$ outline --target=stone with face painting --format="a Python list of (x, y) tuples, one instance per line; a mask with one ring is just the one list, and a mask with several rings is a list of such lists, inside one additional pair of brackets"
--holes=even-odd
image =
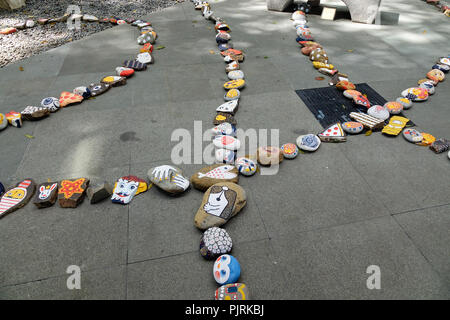
[(36, 187), (35, 182), (31, 179), (25, 179), (19, 183), (14, 187), (6, 191), (3, 195), (0, 200), (0, 219), (12, 212), (26, 205), (34, 194)]
[(255, 174), (257, 170), (257, 163), (249, 158), (247, 157), (239, 157), (241, 158), (236, 159), (235, 164), (236, 168), (238, 169), (239, 173), (245, 176), (251, 176)]
[(442, 82), (445, 78), (445, 74), (440, 70), (436, 69), (433, 69), (426, 74), (427, 78), (437, 82)]
[(44, 98), (41, 102), (41, 106), (48, 109), (51, 113), (58, 111), (60, 107), (59, 99), (55, 97), (46, 97), (48, 98)]
[(37, 189), (37, 193), (36, 194), (33, 202), (39, 209), (44, 208), (50, 207), (54, 205), (57, 199), (58, 191), (58, 183), (56, 182), (50, 182), (46, 183), (42, 183)]
[(247, 287), (245, 284), (241, 283), (232, 283), (230, 284), (224, 285), (217, 289), (215, 293), (215, 300), (219, 300), (240, 301), (249, 300), (250, 298), (249, 292)]
[(5, 115), (1, 113), (0, 114), (0, 130), (1, 130), (5, 129), (8, 125), (8, 120), (7, 120)]
[(220, 285), (224, 285), (233, 283), (237, 282), (240, 276), (241, 270), (240, 265), (236, 258), (230, 255), (226, 254), (219, 257), (215, 262), (213, 269), (213, 273), (215, 281)]
[(135, 176), (125, 176), (120, 178), (119, 178), (115, 185), (111, 199), (113, 203), (123, 204), (124, 205), (129, 204), (134, 197), (139, 194), (148, 190), (148, 186), (146, 181), (142, 179)]
[(206, 260), (215, 259), (219, 256), (225, 254), (230, 253), (232, 249), (232, 240), (226, 230), (221, 228), (213, 227), (206, 230), (203, 234), (201, 238), (200, 245), (200, 253)]
[(22, 117), (21, 113), (15, 111), (11, 111), (7, 113), (6, 114), (5, 116), (8, 121), (8, 123), (15, 127), (20, 128), (22, 127)]
[(101, 83), (95, 84), (94, 83), (89, 85), (89, 89), (91, 92), (92, 97), (95, 97), (104, 93), (110, 89), (111, 87), (110, 85), (105, 83)]

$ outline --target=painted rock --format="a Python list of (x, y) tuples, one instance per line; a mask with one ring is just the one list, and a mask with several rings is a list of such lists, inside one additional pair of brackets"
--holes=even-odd
[(435, 92), (435, 86), (430, 82), (424, 82), (420, 84), (419, 87), (424, 89), (427, 90), (427, 91), (429, 95), (433, 95)]
[(119, 178), (115, 184), (113, 191), (113, 194), (111, 198), (111, 202), (125, 205), (129, 204), (134, 197), (139, 194), (148, 191), (149, 187), (146, 181), (138, 177), (131, 175)]
[(139, 23), (140, 24), (146, 22), (144, 21), (139, 19), (134, 21), (130, 24), (133, 26), (137, 27)]
[(225, 229), (220, 228), (216, 227), (213, 227), (206, 230), (203, 234), (200, 241), (200, 252), (201, 256), (208, 260), (215, 259), (221, 255), (226, 254), (231, 252), (233, 244), (231, 238)]
[(24, 120), (32, 121), (41, 119), (48, 116), (51, 113), (48, 109), (43, 107), (27, 106), (21, 113)]
[(226, 72), (228, 73), (235, 70), (239, 70), (240, 68), (240, 66), (238, 62), (236, 61), (234, 61), (232, 62), (228, 64), (227, 64), (226, 68)]
[(75, 88), (73, 91), (73, 93), (81, 96), (85, 99), (87, 99), (91, 97), (91, 92), (88, 87), (83, 86), (82, 86)]
[(149, 52), (145, 52), (137, 55), (136, 61), (137, 61), (144, 64), (153, 64), (154, 62), (153, 56)]
[(424, 82), (430, 82), (435, 86), (437, 86), (439, 82), (440, 81), (436, 81), (426, 78), (418, 80), (418, 85), (422, 84)]
[(346, 140), (346, 135), (342, 128), (341, 123), (337, 123), (332, 125), (319, 134), (318, 135), (321, 141), (326, 142), (345, 142)]
[(292, 143), (285, 143), (287, 144), (283, 144), (280, 149), (285, 159), (293, 159), (297, 157), (299, 152), (297, 145), (296, 145)]
[(124, 60), (123, 66), (127, 68), (131, 68), (135, 70), (136, 71), (143, 71), (147, 69), (147, 65), (139, 62), (135, 60), (126, 60), (125, 62)]
[(59, 183), (58, 194), (58, 200), (60, 207), (65, 208), (75, 208), (84, 200), (85, 192), (89, 184), (89, 179), (85, 178), (81, 178), (77, 179), (73, 179), (63, 180)]
[(450, 71), (450, 67), (449, 65), (441, 64), (436, 64), (432, 66), (432, 69), (437, 69), (445, 73), (448, 73)]
[(24, 21), (20, 22), (14, 25), (13, 28), (17, 29), (18, 30), (22, 30), (26, 28), (26, 23), (27, 22)]
[(113, 190), (112, 186), (107, 182), (102, 182), (104, 183), (89, 186), (86, 192), (88, 198), (90, 202), (90, 204), (95, 204), (100, 202), (106, 199), (111, 197)]
[(244, 73), (240, 70), (236, 70), (232, 71), (229, 71), (227, 75), (230, 80), (237, 80), (244, 79)]
[(222, 52), (227, 50), (234, 47), (232, 45), (231, 43), (219, 43), (218, 46), (219, 52), (220, 50)]
[(313, 60), (313, 64), (314, 68), (318, 69), (323, 68), (330, 69), (334, 69), (334, 65), (320, 62), (314, 61)]
[(383, 120), (383, 121), (388, 119), (390, 116), (390, 114), (388, 110), (383, 106), (378, 105), (374, 105), (367, 110), (367, 114), (375, 118)]
[(441, 153), (442, 153), (450, 149), (450, 140), (449, 140), (442, 138), (433, 142), (430, 147), (431, 150), (438, 154)]
[(216, 148), (223, 149), (234, 150), (238, 150), (240, 147), (240, 141), (236, 138), (232, 136), (226, 135), (219, 135), (221, 136), (216, 136), (213, 140), (213, 144), (214, 144)]
[(5, 116), (8, 121), (8, 123), (15, 127), (20, 128), (22, 127), (22, 117), (21, 113), (15, 111), (11, 111), (7, 113), (6, 112)]
[(238, 183), (239, 180), (238, 171), (235, 167), (231, 165), (219, 164), (215, 164), (203, 168), (191, 176), (190, 181), (193, 186), (197, 189), (203, 191), (207, 190), (208, 188), (217, 183), (228, 182)]
[(220, 31), (228, 31), (226, 32), (230, 31), (230, 30), (229, 26), (226, 23), (218, 22), (217, 22), (215, 26), (215, 30)]
[(235, 100), (240, 98), (240, 91), (237, 89), (232, 89), (228, 91), (227, 92), (224, 96), (224, 100), (227, 101)]
[(49, 20), (49, 19), (42, 18), (37, 20), (38, 24), (43, 25), (47, 24)]
[[(233, 54), (229, 54), (224, 57), (224, 61), (227, 63), (231, 63), (233, 61), (243, 62), (244, 60), (244, 55), (242, 54), (237, 54), (239, 55)], [(229, 50), (222, 51), (221, 53), (227, 52), (228, 51), (232, 49), (227, 49)]]
[(224, 89), (229, 90), (234, 89), (238, 89), (238, 90), (244, 87), (245, 85), (245, 81), (244, 79), (240, 79), (238, 80), (231, 80), (227, 82), (223, 85)]
[(413, 87), (415, 88), (409, 88), (403, 91), (402, 91), (401, 95), (406, 98), (407, 98), (412, 101), (424, 101), (428, 99), (428, 93), (426, 89), (418, 87)]
[(218, 32), (216, 36), (216, 42), (219, 43), (227, 43), (230, 39), (231, 41), (231, 36), (228, 32), (222, 31), (220, 32)]
[(8, 214), (26, 205), (35, 193), (36, 186), (35, 182), (31, 179), (27, 178), (19, 183), (13, 188), (8, 189), (3, 195), (0, 200), (0, 218), (2, 218)]
[[(300, 26), (300, 25), (296, 27), (296, 31), (297, 35), (298, 36), (296, 41), (313, 41), (313, 37), (312, 37), (310, 29), (305, 26)], [(326, 61), (325, 63), (327, 63)]]
[[(351, 112), (349, 116), (356, 121), (359, 122), (371, 130), (380, 128), (384, 126), (384, 120), (371, 116), (371, 115), (359, 112)], [(387, 110), (386, 111), (388, 114)]]
[(277, 165), (281, 163), (284, 159), (282, 151), (278, 147), (270, 146), (262, 146), (257, 149), (257, 160), (260, 165), (265, 166)]
[(40, 184), (38, 188), (33, 202), (39, 209), (44, 208), (50, 207), (54, 205), (57, 199), (58, 191), (58, 183), (56, 182), (46, 182), (48, 183), (44, 183)]
[(417, 143), (418, 145), (423, 146), (431, 146), (436, 140), (436, 138), (432, 135), (428, 133), (423, 132), (421, 133), (423, 138), (421, 142)]
[(353, 96), (353, 101), (356, 105), (368, 108), (372, 107), (369, 101), (363, 94), (359, 95)]
[(194, 223), (197, 228), (204, 230), (213, 227), (218, 227), (225, 224), (230, 219), (239, 213), (246, 204), (246, 194), (244, 189), (235, 183), (229, 182), (220, 182), (208, 188), (203, 197), (203, 200), (194, 218)]
[(26, 20), (25, 26), (27, 27), (25, 28), (31, 28), (35, 27), (36, 23), (32, 20)]
[(95, 16), (87, 14), (84, 14), (82, 18), (83, 21), (92, 22), (97, 22), (100, 20)]
[(312, 52), (316, 49), (320, 48), (322, 47), (318, 44), (317, 44), (313, 46), (305, 46), (301, 48), (301, 53), (305, 55), (310, 56), (311, 52)]
[(409, 119), (399, 116), (392, 116), (388, 124), (383, 128), (382, 133), (386, 134), (391, 135), (397, 136), (402, 130), (406, 125), (408, 123)]
[(437, 82), (441, 82), (444, 81), (445, 77), (445, 75), (441, 70), (435, 69), (433, 69), (426, 74), (427, 78)]
[(351, 90), (352, 89), (348, 90), (345, 90), (343, 93), (344, 96), (349, 99), (354, 99), (352, 98), (356, 97), (363, 95), (358, 91), (356, 90)]
[(152, 52), (154, 48), (154, 46), (152, 44), (148, 43), (147, 44), (143, 44), (145, 45), (140, 49), (140, 53), (144, 53), (147, 52), (152, 53)]
[(390, 114), (400, 114), (403, 110), (403, 106), (401, 103), (394, 101), (389, 101), (384, 104), (384, 107), (388, 110)]
[(233, 124), (231, 125), (236, 125), (236, 121), (232, 114), (228, 113), (218, 112), (217, 113), (213, 121), (214, 126), (215, 125), (218, 125), (224, 122), (227, 122)]
[(250, 297), (248, 289), (246, 285), (242, 283), (233, 283), (225, 285), (224, 285), (219, 288), (215, 291), (215, 300), (220, 300), (239, 301), (250, 300)]
[(113, 87), (121, 86), (126, 84), (127, 79), (126, 77), (116, 76), (107, 76), (102, 79), (101, 82), (102, 83), (109, 85)]
[(189, 181), (183, 174), (181, 169), (172, 165), (162, 165), (156, 167), (150, 168), (147, 174), (149, 180), (159, 188), (164, 191), (172, 195), (178, 194), (182, 193), (188, 189), (190, 185)]
[(0, 34), (6, 35), (11, 34), (17, 32), (17, 29), (15, 28), (2, 28), (4, 29), (0, 29)]
[[(335, 72), (332, 76), (330, 81), (329, 84), (332, 85), (336, 85), (339, 81), (343, 81), (343, 80), (347, 81), (349, 80), (348, 75), (339, 72)], [(323, 68), (319, 68), (319, 71), (324, 69), (328, 70), (330, 69)], [(344, 97), (345, 95), (345, 90), (344, 92)], [(348, 96), (347, 98), (349, 98)]]
[(403, 109), (407, 110), (407, 109), (411, 108), (413, 104), (411, 100), (408, 99), (403, 97), (400, 97), (395, 100), (403, 105)]
[(0, 130), (1, 130), (5, 129), (8, 125), (8, 120), (7, 120), (5, 115), (1, 113), (0, 114)]
[(240, 276), (241, 270), (240, 265), (237, 259), (230, 255), (226, 254), (216, 259), (214, 264), (213, 271), (214, 278), (217, 283), (221, 285), (231, 284), (237, 282)]
[(296, 142), (298, 147), (302, 150), (313, 152), (317, 150), (320, 147), (321, 141), (316, 135), (312, 134), (308, 134), (306, 135), (302, 135), (297, 138)]
[(410, 128), (405, 128), (402, 133), (404, 138), (408, 141), (412, 143), (417, 143), (422, 141), (423, 139), (423, 138), (422, 134), (418, 131), (414, 129)]
[(348, 133), (353, 134), (357, 134), (362, 132), (364, 128), (364, 127), (361, 123), (357, 122), (344, 122), (342, 125), (343, 130)]
[(299, 10), (295, 11), (291, 16), (291, 20), (307, 21), (306, 20), (306, 16), (304, 12)]
[(242, 56), (243, 54), (244, 53), (240, 50), (236, 49), (231, 49), (227, 50), (223, 52), (221, 52), (221, 55), (225, 57), (228, 56)]
[(312, 50), (309, 56), (310, 60), (312, 61), (316, 61), (321, 62), (327, 64), (328, 62), (328, 56), (326, 52), (321, 48), (317, 48), (313, 50)]
[(239, 173), (245, 176), (251, 176), (255, 174), (257, 170), (257, 163), (249, 158), (247, 157), (240, 157), (236, 159), (235, 164), (236, 168), (238, 169)]
[(331, 77), (337, 73), (338, 73), (338, 70), (334, 69), (333, 70), (324, 68), (320, 68), (317, 70), (321, 73)]
[(155, 43), (155, 39), (153, 34), (149, 32), (141, 35), (137, 38), (137, 43), (141, 45), (144, 45), (146, 43), (154, 44)]
[(145, 27), (151, 26), (151, 23), (149, 22), (142, 21), (140, 22), (136, 25), (139, 29), (141, 29)]
[(109, 90), (112, 87), (108, 84), (104, 83), (94, 84), (94, 83), (89, 85), (89, 89), (91, 93), (91, 96), (94, 97), (102, 94)]
[(0, 197), (3, 196), (4, 192), (5, 194), (5, 189), (2, 183), (0, 181)]
[(117, 20), (117, 25), (123, 25), (128, 23), (124, 20)]
[(234, 114), (237, 110), (238, 106), (238, 102), (239, 100), (235, 99), (237, 100), (232, 100), (221, 105), (215, 110), (218, 112), (222, 112)]
[(446, 65), (450, 67), (450, 58), (448, 57), (441, 57), (440, 59), (439, 57), (438, 63)]
[(211, 129), (212, 132), (216, 135), (235, 135), (236, 133), (236, 127), (233, 125), (227, 122), (225, 122), (218, 125)]
[(130, 68), (120, 67), (118, 67), (117, 66), (116, 71), (117, 76), (129, 78), (130, 77), (135, 73), (134, 69)]
[(61, 108), (68, 106), (72, 104), (76, 104), (80, 103), (85, 99), (81, 96), (70, 92), (62, 92), (59, 101), (60, 105), (60, 109)]
[(216, 150), (215, 151), (215, 157), (216, 163), (223, 164), (234, 164), (235, 159), (236, 155), (236, 152), (232, 150), (222, 149), (218, 149)]
[(352, 83), (346, 80), (341, 80), (343, 81), (339, 81), (336, 85), (336, 88), (343, 91), (348, 90), (355, 90), (356, 88), (356, 86)]

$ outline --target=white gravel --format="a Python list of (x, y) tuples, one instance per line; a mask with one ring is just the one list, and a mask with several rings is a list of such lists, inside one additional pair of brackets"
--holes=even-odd
[[(41, 18), (56, 18), (64, 15), (69, 5), (78, 5), (83, 13), (93, 15), (101, 19), (105, 18), (118, 17), (125, 19), (137, 19), (148, 14), (176, 4), (185, 0), (27, 0), (26, 4), (23, 8), (11, 12), (6, 10), (0, 9), (0, 28), (11, 27), (28, 19), (32, 19), (36, 21)], [(0, 35), (0, 68), (10, 63), (15, 62), (33, 55), (64, 44), (71, 41), (77, 40), (97, 32), (113, 27), (111, 23), (100, 23), (82, 22), (81, 30), (68, 30), (66, 23), (57, 23), (50, 25), (49, 24), (42, 26), (36, 23), (34, 28), (22, 30), (10, 35)]]

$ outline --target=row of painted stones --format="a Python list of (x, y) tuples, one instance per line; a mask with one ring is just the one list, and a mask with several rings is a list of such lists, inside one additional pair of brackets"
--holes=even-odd
[[(436, 86), (445, 79), (445, 75), (450, 69), (450, 56), (439, 58), (427, 74), (425, 78), (418, 81), (418, 87), (409, 88), (401, 92), (401, 96), (394, 101), (389, 101), (383, 105), (371, 105), (366, 95), (356, 90), (356, 86), (349, 80), (347, 75), (339, 72), (334, 65), (330, 63), (327, 53), (319, 43), (315, 42), (307, 23), (306, 13), (307, 7), (294, 12), (291, 17), (292, 22), (297, 34), (296, 41), (302, 46), (301, 52), (309, 57), (314, 67), (320, 72), (331, 77), (329, 84), (342, 91), (344, 96), (353, 100), (355, 105), (367, 109), (367, 113), (361, 112), (351, 112), (350, 117), (356, 121), (333, 124), (317, 136), (323, 141), (341, 142), (346, 141), (346, 133), (355, 134), (361, 133), (365, 128), (372, 130), (382, 128), (382, 133), (393, 136), (402, 133), (407, 141), (423, 146), (429, 146), (435, 153), (441, 153), (450, 149), (450, 141), (444, 138), (437, 139), (431, 134), (407, 127), (409, 119), (399, 115), (404, 110), (411, 108), (413, 103), (427, 100), (430, 95), (434, 94)], [(447, 156), (450, 158), (450, 151)]]
[(447, 2), (439, 0), (426, 0), (427, 3), (433, 5), (446, 15), (448, 17), (450, 17), (450, 6)]

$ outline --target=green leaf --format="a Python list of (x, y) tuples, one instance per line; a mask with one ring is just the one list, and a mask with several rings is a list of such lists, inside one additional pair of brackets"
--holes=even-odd
[(160, 50), (165, 48), (165, 46), (161, 45), (160, 45), (156, 47), (156, 50)]
[(26, 137), (30, 139), (34, 139), (35, 137), (31, 135), (27, 134), (25, 134), (25, 138)]

